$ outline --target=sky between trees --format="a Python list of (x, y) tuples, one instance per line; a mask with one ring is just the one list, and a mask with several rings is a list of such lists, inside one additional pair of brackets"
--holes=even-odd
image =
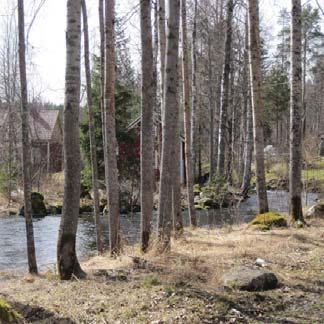
[[(28, 57), (29, 61), (28, 69), (29, 77), (33, 82), (33, 90), (36, 95), (40, 95), (43, 100), (59, 104), (64, 103), (64, 85), (65, 51), (66, 1), (62, 0), (46, 0), (36, 19), (29, 34), (29, 53)], [(125, 28), (126, 33), (130, 39), (130, 48), (132, 56), (132, 60), (135, 67), (139, 67), (140, 57), (139, 7), (136, 0), (116, 0), (116, 7), (119, 17), (123, 17), (127, 16), (127, 24)], [(290, 0), (260, 0), (260, 6), (262, 27), (266, 30), (269, 35), (267, 46), (270, 51), (275, 45), (275, 37), (278, 31), (277, 21), (279, 13), (281, 9), (290, 7)], [(92, 53), (98, 53), (98, 46), (99, 42), (98, 33), (97, 8), (98, 4), (97, 0), (88, 0), (89, 20), (89, 26), (90, 38), (92, 43), (90, 49)], [(0, 0), (0, 43), (1, 41), (1, 31), (3, 27), (5, 19), (12, 13), (16, 6), (16, 0)], [(26, 24), (29, 24), (34, 14), (35, 9), (42, 0), (26, 0)], [(316, 8), (316, 0), (303, 0), (303, 4), (310, 3)]]

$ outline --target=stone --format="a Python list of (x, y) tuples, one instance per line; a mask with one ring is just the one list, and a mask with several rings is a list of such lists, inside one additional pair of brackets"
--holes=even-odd
[(305, 216), (307, 218), (324, 218), (324, 202), (320, 202), (315, 205), (314, 205), (307, 210)]
[(264, 149), (264, 155), (269, 157), (274, 156), (278, 155), (277, 154), (277, 149), (272, 145), (267, 145)]
[(62, 208), (63, 208), (62, 204), (56, 204), (48, 206), (47, 211), (48, 215), (61, 215), (62, 213)]
[(287, 227), (288, 225), (287, 221), (284, 216), (281, 215), (277, 213), (271, 212), (267, 212), (269, 213), (260, 214), (255, 217), (250, 223), (252, 226), (257, 226), (258, 229), (261, 226), (267, 227), (269, 229), (275, 227)]
[[(31, 194), (32, 212), (32, 216), (35, 218), (42, 218), (46, 216), (47, 214), (47, 210), (44, 201), (44, 197), (41, 193), (37, 192), (32, 192)], [(24, 206), (22, 206), (19, 212), (20, 217), (21, 216), (24, 216)]]
[(87, 213), (85, 214), (89, 213), (92, 213), (93, 211), (93, 201), (89, 199), (80, 199), (80, 204), (79, 213), (82, 214)]
[(264, 291), (274, 289), (278, 286), (278, 280), (275, 274), (271, 272), (264, 271), (264, 270), (246, 267), (239, 267), (235, 268), (228, 273), (223, 276), (223, 283), (225, 288), (230, 289), (236, 289), (244, 291)]

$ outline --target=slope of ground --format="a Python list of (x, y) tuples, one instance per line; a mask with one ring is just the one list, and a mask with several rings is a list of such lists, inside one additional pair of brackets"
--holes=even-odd
[[(309, 228), (298, 229), (290, 228), (273, 230), (264, 233), (252, 231), (247, 225), (210, 230), (206, 229), (186, 230), (183, 238), (173, 242), (171, 253), (159, 257), (152, 252), (145, 256), (140, 255), (137, 247), (125, 248), (124, 255), (116, 259), (112, 259), (107, 256), (94, 257), (83, 264), (89, 275), (87, 280), (82, 281), (60, 282), (54, 272), (48, 272), (39, 277), (24, 277), (17, 274), (2, 274), (0, 284), (0, 296), (10, 303), (25, 319), (26, 323), (38, 323), (43, 320), (49, 323), (222, 323), (322, 323), (324, 316), (324, 221), (314, 220)], [(268, 268), (278, 276), (280, 283), (279, 289), (265, 292), (251, 292), (225, 291), (222, 287), (222, 275), (234, 267), (243, 265), (253, 266), (257, 257), (263, 258), (270, 262)]]

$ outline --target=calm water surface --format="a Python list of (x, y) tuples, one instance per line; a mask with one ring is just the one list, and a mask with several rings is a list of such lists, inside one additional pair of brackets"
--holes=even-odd
[[(22, 269), (26, 268), (26, 249), (25, 226), (24, 218), (20, 217), (10, 217), (6, 218), (0, 218), (0, 270), (17, 269)], [(59, 225), (60, 221), (60, 217), (56, 216), (48, 216), (39, 220), (34, 220), (35, 243), (36, 247), (38, 264), (42, 267), (53, 267), (56, 260), (56, 244)], [(203, 227), (213, 227), (225, 224), (241, 223), (250, 221), (257, 212), (257, 199), (256, 195), (252, 195), (251, 197), (234, 208), (206, 211), (200, 211), (198, 214), (198, 225)], [(77, 240), (77, 249), (80, 256), (87, 256), (95, 251), (95, 231), (92, 217), (88, 216), (82, 216), (79, 221)], [(130, 244), (138, 242), (140, 237), (140, 214), (135, 214), (132, 216), (121, 215), (121, 227), (123, 235), (123, 240)], [(281, 191), (268, 192), (269, 203), (271, 211), (286, 212), (288, 209), (288, 197), (287, 192)], [(305, 203), (307, 197), (307, 204), (310, 205), (314, 203), (316, 198), (316, 194), (309, 194), (303, 198)], [(108, 223), (105, 217), (102, 222), (104, 222), (106, 242), (108, 245)], [(188, 219), (187, 212), (184, 212), (185, 222)], [(152, 222), (156, 225), (156, 214)]]

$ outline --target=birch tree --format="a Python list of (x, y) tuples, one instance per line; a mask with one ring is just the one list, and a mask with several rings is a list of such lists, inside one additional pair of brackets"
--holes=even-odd
[(108, 207), (109, 219), (109, 230), (110, 252), (112, 256), (120, 253), (119, 214), (119, 185), (118, 180), (117, 157), (116, 121), (115, 118), (115, 78), (116, 80), (115, 70), (115, 0), (105, 0), (105, 101), (104, 105), (105, 111), (105, 131), (107, 164), (106, 181)]
[(64, 169), (64, 192), (62, 216), (60, 225), (57, 249), (57, 262), (59, 275), (62, 280), (69, 280), (74, 276), (80, 278), (85, 277), (85, 274), (81, 268), (76, 253), (76, 237), (79, 214), (80, 192), (80, 180), (81, 160), (80, 149), (79, 126), (80, 77), (81, 29), (81, 0), (67, 0), (67, 7), (66, 53), (65, 88), (65, 97), (63, 125)]
[(97, 148), (95, 134), (94, 118), (93, 105), (92, 93), (91, 80), (90, 57), (89, 52), (89, 39), (88, 24), (87, 13), (86, 0), (81, 0), (83, 20), (84, 46), (85, 75), (86, 77), (87, 99), (88, 110), (89, 126), (90, 150), (91, 161), (92, 177), (92, 188), (94, 197), (94, 209), (96, 229), (96, 237), (97, 249), (99, 253), (103, 253), (103, 231), (102, 224), (100, 216), (100, 204), (98, 186), (98, 173), (97, 152)]
[(189, 52), (187, 34), (187, 19), (186, 0), (182, 0), (181, 4), (182, 32), (182, 49), (183, 53), (182, 58), (182, 66), (183, 88), (184, 112), (184, 121), (185, 143), (185, 160), (186, 166), (187, 184), (186, 182), (187, 190), (187, 198), (189, 215), (189, 219), (191, 226), (195, 227), (197, 224), (195, 212), (193, 187), (194, 181), (194, 174), (192, 166), (191, 143), (191, 120), (190, 97), (190, 87), (189, 64)]
[(249, 0), (248, 4), (249, 16), (249, 52), (251, 87), (251, 95), (253, 114), (253, 119), (254, 123), (253, 127), (255, 159), (256, 167), (256, 183), (258, 198), (258, 203), (259, 213), (264, 213), (268, 212), (268, 203), (265, 178), (264, 155), (264, 134), (263, 127), (264, 129), (263, 113), (264, 105), (262, 95), (262, 85), (261, 62), (261, 55), (259, 21), (259, 5), (258, 0)]
[[(158, 24), (159, 29), (158, 31), (159, 35), (159, 39), (160, 61), (160, 73), (161, 81), (160, 79), (161, 89), (161, 95), (162, 101), (164, 97), (165, 71), (166, 47), (166, 21), (165, 4), (165, 0), (158, 0)], [(163, 108), (163, 104), (162, 102), (162, 106)]]
[(28, 264), (29, 272), (36, 275), (38, 272), (36, 258), (33, 227), (31, 199), (31, 189), (32, 185), (31, 180), (31, 147), (29, 135), (29, 114), (28, 101), (27, 88), (26, 65), (26, 56), (25, 33), (24, 0), (18, 0), (18, 27), (19, 39), (18, 48), (19, 60), (20, 82), (20, 92), (21, 96), (20, 100), (21, 110), (22, 146), (22, 166), (23, 176), (24, 198), (24, 212), (26, 227), (27, 249)]
[(225, 166), (226, 137), (227, 112), (229, 103), (230, 85), (231, 62), (232, 58), (232, 23), (234, 7), (234, 0), (228, 0), (227, 5), (226, 31), (225, 52), (225, 58), (223, 74), (223, 91), (222, 102), (220, 112), (219, 134), (218, 155), (217, 168), (217, 172), (220, 176), (224, 176)]
[(142, 58), (142, 95), (141, 134), (141, 234), (142, 238), (141, 243), (141, 248), (143, 252), (146, 252), (149, 244), (153, 206), (153, 181), (154, 177), (153, 162), (153, 153), (154, 149), (153, 144), (153, 118), (154, 96), (155, 96), (153, 86), (153, 51), (152, 38), (151, 15), (151, 0), (140, 0), (141, 34)]
[(195, 181), (196, 175), (197, 154), (198, 140), (198, 104), (197, 81), (197, 25), (198, 5), (197, 0), (194, 0), (194, 7), (192, 37), (192, 92), (191, 127), (191, 144), (192, 162), (192, 166), (194, 178)]
[(170, 241), (172, 226), (172, 212), (170, 208), (172, 201), (172, 168), (174, 167), (170, 153), (176, 135), (177, 119), (176, 114), (179, 114), (178, 105), (178, 64), (179, 42), (179, 26), (180, 0), (168, 0), (168, 20), (166, 56), (165, 79), (165, 85), (163, 105), (162, 140), (161, 178), (160, 182), (159, 203), (158, 218), (159, 240), (162, 250), (170, 248)]
[(248, 14), (246, 18), (245, 29), (245, 45), (244, 58), (243, 81), (243, 88), (244, 92), (243, 94), (244, 98), (243, 99), (244, 111), (246, 115), (243, 119), (245, 131), (244, 155), (243, 168), (242, 186), (241, 186), (243, 197), (247, 197), (250, 188), (251, 176), (251, 170), (253, 150), (253, 122), (252, 109), (250, 100), (250, 96), (249, 83), (250, 85), (249, 76), (249, 51), (248, 28)]
[(290, 154), (289, 177), (290, 205), (290, 213), (293, 221), (303, 221), (302, 202), (301, 196), (302, 192), (302, 181), (301, 177), (302, 167), (302, 38), (301, 1), (299, 0), (292, 0), (291, 43), (291, 89), (290, 112)]
[(105, 178), (107, 178), (107, 150), (105, 149), (106, 145), (106, 136), (105, 113), (104, 101), (105, 93), (105, 37), (104, 6), (104, 0), (99, 0), (98, 12), (99, 16), (99, 20), (100, 42), (100, 105), (102, 128), (102, 141), (104, 158), (105, 174)]

